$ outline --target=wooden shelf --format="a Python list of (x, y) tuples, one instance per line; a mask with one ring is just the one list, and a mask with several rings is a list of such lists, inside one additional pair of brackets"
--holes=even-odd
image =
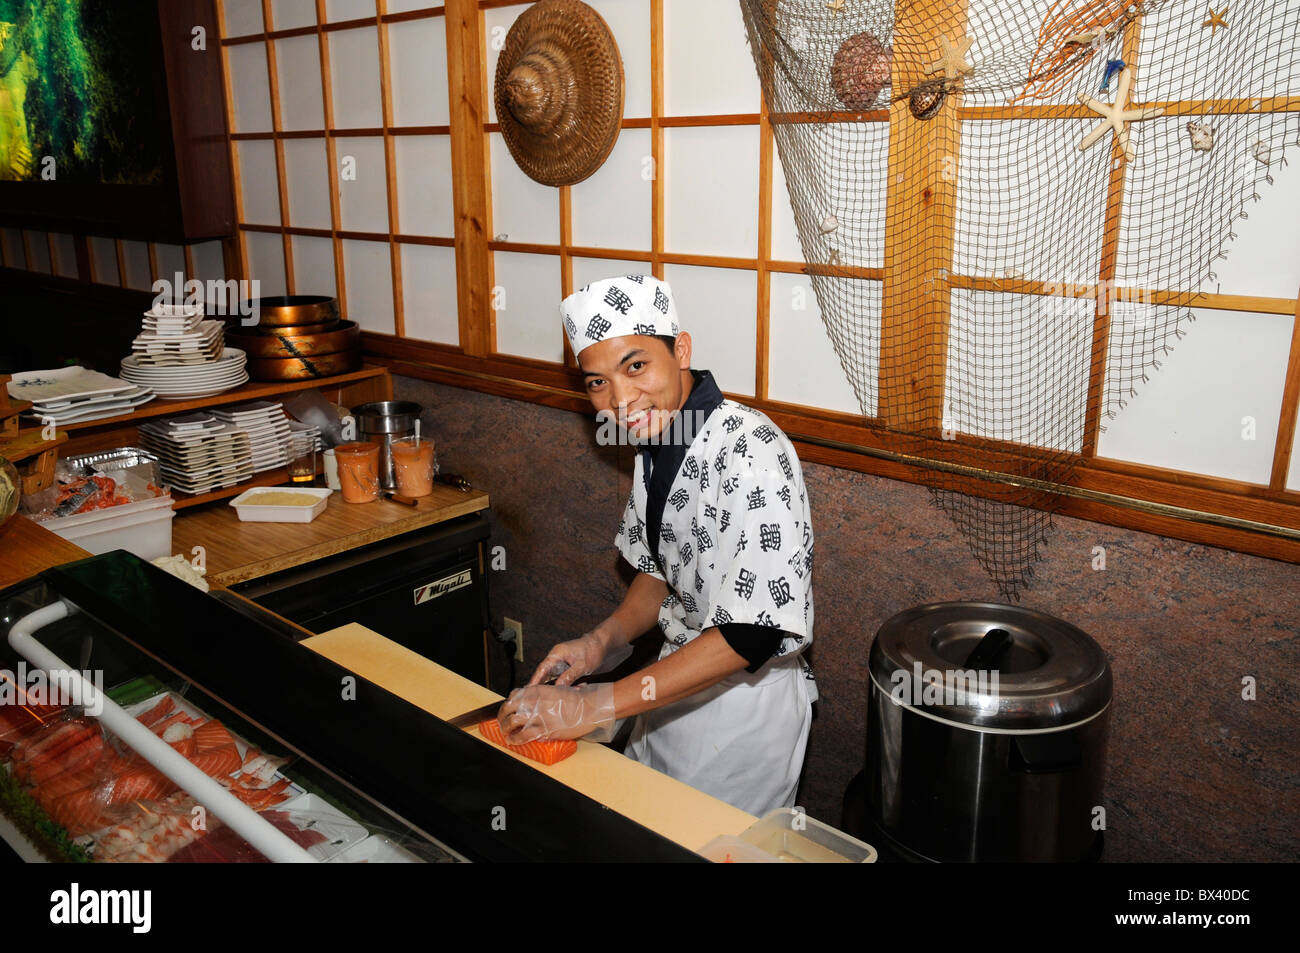
[[(129, 414), (66, 426), (66, 436), (61, 428), (59, 437), (68, 441), (58, 449), (61, 457), (139, 445), (138, 423), (148, 420), (190, 413), (198, 410), (280, 397), (309, 389), (320, 389), (330, 401), (351, 407), (367, 402), (392, 399), (392, 382), (388, 368), (380, 366), (367, 366), (358, 371), (312, 380), (250, 383), (214, 396), (172, 401), (152, 401)], [(194, 495), (173, 489), (174, 508), (180, 510), (232, 497), (252, 487), (278, 485), (290, 482), (287, 469), (282, 467), (261, 473), (234, 486)]]
[[(385, 366), (367, 366), (358, 371), (311, 380), (249, 383), (214, 396), (171, 401), (154, 400), (128, 414), (88, 422), (68, 424), (68, 442), (60, 451), (61, 456), (110, 450), (122, 447), (139, 445), (138, 425), (149, 420), (192, 413), (198, 410), (239, 404), (257, 400), (275, 400), (287, 395), (311, 389), (320, 390), (330, 402), (351, 407), (368, 402), (392, 399), (391, 374)], [(214, 490), (217, 495), (177, 496), (177, 506), (190, 506), (229, 494)], [(276, 471), (258, 477), (265, 482), (258, 484), (251, 482), (239, 485), (240, 490), (256, 485), (263, 485)]]
[(182, 414), (196, 410), (263, 399), (309, 389), (340, 387), (347, 384), (385, 376), (389, 372), (383, 367), (365, 367), (358, 371), (317, 379), (277, 382), (251, 382), (210, 397), (167, 400), (156, 399), (137, 408), (131, 413), (114, 417), (64, 425), (64, 429), (73, 432), (104, 429), (135, 424), (145, 419)]

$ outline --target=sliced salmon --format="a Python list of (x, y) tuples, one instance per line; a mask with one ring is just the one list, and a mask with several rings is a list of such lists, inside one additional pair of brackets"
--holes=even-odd
[(241, 767), (242, 760), (236, 746), (233, 742), (226, 745), (207, 751), (201, 751), (188, 760), (210, 777), (225, 777)]
[(48, 758), (57, 758), (59, 754), (85, 739), (97, 727), (88, 719), (72, 719), (49, 724), (43, 730), (33, 733), (13, 748), (12, 757), (15, 762), (33, 762)]
[(48, 812), (56, 800), (73, 792), (87, 787), (94, 783), (100, 775), (94, 762), (77, 769), (66, 771), (40, 784), (28, 793)]
[(234, 742), (233, 736), (220, 722), (213, 720), (202, 724), (194, 728), (194, 737), (198, 752), (202, 753), (223, 747)]
[(507, 744), (497, 719), (490, 719), (477, 726), (480, 733), (489, 740), (509, 750), (546, 765), (552, 765), (573, 755), (577, 749), (577, 742), (573, 740), (542, 740), (529, 742), (522, 745)]
[(103, 736), (97, 732), (88, 735), (79, 743), (58, 759), (47, 759), (33, 763), (30, 767), (26, 780), (33, 785), (40, 785), (65, 773), (78, 770), (97, 760), (104, 747)]
[(109, 803), (115, 785), (111, 782), (80, 789), (56, 800), (49, 810), (51, 817), (75, 837), (100, 828), (111, 822)]
[(138, 721), (150, 728), (174, 709), (175, 705), (173, 698), (168, 693), (152, 708), (136, 717)]
[(155, 768), (140, 768), (118, 775), (108, 803), (117, 804), (144, 799), (157, 800), (177, 790), (178, 786)]

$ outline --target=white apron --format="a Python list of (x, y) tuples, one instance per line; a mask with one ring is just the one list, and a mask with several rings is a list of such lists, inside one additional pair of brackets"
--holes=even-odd
[(786, 657), (773, 659), (753, 675), (742, 671), (687, 699), (637, 716), (626, 752), (629, 757), (758, 817), (780, 807), (793, 807), (812, 720), (811, 704), (816, 694), (798, 658)]

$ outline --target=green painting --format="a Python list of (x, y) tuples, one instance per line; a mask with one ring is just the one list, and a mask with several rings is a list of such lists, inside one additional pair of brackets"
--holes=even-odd
[(156, 38), (157, 9), (153, 0), (0, 0), (0, 180), (159, 185), (168, 149), (165, 121), (159, 113), (153, 78), (160, 73), (153, 60), (161, 55)]

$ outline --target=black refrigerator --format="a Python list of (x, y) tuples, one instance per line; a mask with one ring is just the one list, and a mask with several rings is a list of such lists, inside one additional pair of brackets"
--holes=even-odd
[(489, 662), (489, 624), (485, 553), (489, 521), (480, 512), (418, 530), (285, 571), (229, 587), (246, 598), (317, 634), (355, 621), (469, 679), (489, 687), (489, 665), (505, 665), (500, 648)]

